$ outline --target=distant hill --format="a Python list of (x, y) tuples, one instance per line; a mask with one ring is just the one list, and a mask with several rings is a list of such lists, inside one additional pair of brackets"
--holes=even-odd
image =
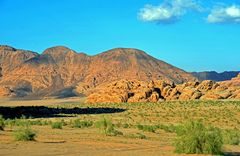
[(71, 49), (62, 46), (58, 46), (46, 49), (42, 54), (30, 51), (16, 49), (9, 46), (0, 46), (0, 94), (7, 96), (25, 97), (29, 95), (36, 96), (61, 96), (61, 97), (74, 95), (73, 89), (77, 88), (83, 91), (89, 88), (97, 86), (104, 83), (108, 83), (116, 80), (125, 79), (136, 79), (144, 81), (155, 80), (168, 80), (177, 83), (196, 80), (191, 74), (184, 71), (167, 63), (157, 59), (138, 49), (120, 48), (113, 49), (93, 56), (90, 56), (84, 53), (78, 53)]
[(232, 78), (237, 77), (237, 76), (240, 72), (240, 71), (228, 71), (220, 73), (213, 71), (207, 71), (205, 72), (194, 72), (191, 74), (197, 78), (197, 79), (201, 81), (206, 80), (221, 81), (231, 80)]

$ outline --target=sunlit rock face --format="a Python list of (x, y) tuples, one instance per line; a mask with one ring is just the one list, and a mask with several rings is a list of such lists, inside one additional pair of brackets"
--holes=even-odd
[(196, 80), (191, 74), (155, 58), (140, 50), (135, 49), (119, 48), (107, 51), (94, 56), (89, 56), (83, 53), (78, 53), (66, 47), (58, 46), (46, 49), (42, 54), (24, 50), (20, 50), (7, 46), (0, 46), (0, 64), (1, 70), (0, 85), (10, 89), (13, 96), (58, 96), (57, 93), (66, 93), (66, 95), (88, 95), (93, 89), (102, 84), (124, 79), (134, 79), (143, 81), (156, 80), (163, 80), (179, 83)]

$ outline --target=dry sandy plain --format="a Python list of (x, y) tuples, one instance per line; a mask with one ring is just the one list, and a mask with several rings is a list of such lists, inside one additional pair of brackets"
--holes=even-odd
[[(68, 99), (55, 99), (33, 100), (12, 100), (4, 99), (0, 100), (0, 115), (4, 109), (14, 109), (18, 106), (23, 106), (19, 110), (23, 109), (24, 115), (28, 116), (30, 112), (30, 117), (29, 121), (51, 122), (62, 121), (67, 124), (61, 129), (53, 129), (49, 124), (43, 125), (35, 124), (30, 127), (36, 132), (37, 136), (35, 141), (24, 142), (20, 141), (15, 141), (13, 135), (14, 131), (18, 126), (12, 126), (6, 125), (5, 130), (0, 132), (0, 155), (34, 155), (38, 156), (53, 155), (84, 155), (91, 156), (95, 155), (112, 156), (126, 156), (131, 155), (144, 156), (167, 155), (165, 156), (180, 155), (175, 153), (173, 144), (176, 134), (163, 129), (158, 129), (153, 132), (139, 130), (136, 125), (140, 124), (145, 125), (176, 125), (184, 122), (190, 119), (202, 119), (204, 123), (213, 125), (222, 129), (235, 129), (240, 130), (240, 102), (236, 101), (227, 101), (209, 102), (211, 101), (181, 102), (145, 103), (133, 104), (83, 104), (84, 99), (74, 98)], [(99, 132), (99, 129), (94, 126), (82, 128), (75, 128), (70, 125), (71, 121), (77, 119), (84, 121), (90, 121), (95, 122), (104, 117), (113, 122), (117, 130), (121, 131), (124, 135), (112, 136), (107, 136)], [(230, 145), (224, 144), (224, 154), (232, 156), (236, 155), (240, 155), (240, 145)], [(38, 109), (38, 107), (46, 110), (47, 114), (42, 114), (42, 111), (31, 114), (28, 107)], [(18, 117), (18, 112), (10, 117)], [(138, 137), (140, 135), (146, 138)]]

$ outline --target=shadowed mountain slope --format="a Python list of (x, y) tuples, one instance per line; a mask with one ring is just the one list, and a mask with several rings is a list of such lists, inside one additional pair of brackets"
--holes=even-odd
[(219, 81), (223, 81), (230, 80), (235, 77), (240, 73), (240, 71), (228, 71), (220, 73), (218, 73), (214, 71), (208, 71), (210, 72), (205, 71), (207, 72), (194, 72), (191, 74), (200, 80), (200, 81), (207, 80)]

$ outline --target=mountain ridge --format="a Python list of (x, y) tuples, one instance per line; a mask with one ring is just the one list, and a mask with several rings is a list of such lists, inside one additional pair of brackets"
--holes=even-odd
[(0, 46), (0, 68), (2, 69), (0, 83), (1, 86), (8, 89), (11, 94), (17, 94), (13, 96), (22, 96), (31, 95), (40, 96), (45, 95), (49, 96), (67, 88), (80, 88), (77, 86), (83, 86), (83, 88), (92, 88), (104, 83), (106, 83), (122, 79), (137, 79), (145, 81), (146, 80), (163, 80), (172, 81), (176, 83), (180, 83), (188, 81), (194, 81), (195, 79), (192, 75), (163, 61), (157, 59), (140, 50), (131, 48), (116, 48), (91, 56), (84, 53), (79, 53), (69, 48), (62, 46), (57, 46), (46, 49), (42, 54), (36, 53), (36, 52), (20, 50), (9, 46)]
[(197, 78), (201, 81), (206, 80), (221, 81), (231, 80), (232, 78), (237, 77), (237, 76), (240, 72), (240, 71), (226, 71), (222, 72), (210, 71), (205, 71), (201, 72), (192, 72), (191, 74)]

